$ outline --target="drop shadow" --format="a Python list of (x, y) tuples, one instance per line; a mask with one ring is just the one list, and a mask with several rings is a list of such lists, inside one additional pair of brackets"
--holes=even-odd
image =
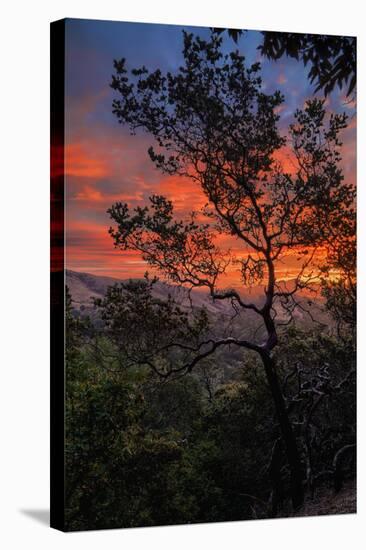
[(26, 516), (27, 516), (36, 521), (37, 521), (45, 526), (49, 527), (50, 525), (50, 513), (49, 509), (23, 509), (19, 512)]

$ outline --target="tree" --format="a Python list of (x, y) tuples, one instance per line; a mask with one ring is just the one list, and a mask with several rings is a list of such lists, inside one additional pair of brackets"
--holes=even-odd
[[(295, 327), (289, 327), (283, 337), (280, 346), (276, 349), (277, 364), (284, 382), (282, 387), (287, 405), (296, 423), (306, 465), (306, 484), (313, 495), (317, 485), (325, 479), (332, 480), (336, 489), (340, 481), (339, 461), (337, 457), (342, 457), (343, 449), (348, 453), (347, 459), (353, 458), (351, 450), (354, 454), (356, 435), (356, 397), (355, 393), (356, 373), (356, 359), (355, 350), (351, 339), (343, 339), (331, 334), (331, 331), (308, 330), (304, 331)], [(352, 465), (348, 465), (348, 470), (352, 470)]]
[[(351, 211), (347, 219), (343, 223), (342, 228), (342, 233), (329, 248), (327, 256), (327, 261), (323, 269), (324, 275), (322, 279), (322, 293), (326, 300), (326, 307), (336, 321), (338, 336), (344, 338), (344, 334), (349, 335), (355, 341), (356, 323), (356, 300), (357, 296), (356, 273), (356, 211)], [(337, 278), (332, 277), (333, 272), (337, 273)]]
[[(138, 365), (148, 367), (162, 378), (167, 378), (193, 368), (191, 356), (203, 347), (209, 324), (206, 311), (202, 309), (195, 309), (193, 315), (189, 316), (187, 310), (183, 308), (169, 295), (165, 301), (153, 295), (153, 290), (158, 281), (155, 277), (152, 281), (146, 274), (144, 280), (131, 281), (108, 287), (106, 295), (103, 299), (94, 299), (95, 306), (99, 309), (101, 318), (105, 324), (103, 332), (115, 345), (118, 352), (116, 356), (120, 358), (124, 369)], [(204, 358), (198, 355), (197, 363)]]
[[(275, 156), (287, 142), (276, 127), (280, 116), (275, 111), (285, 99), (280, 93), (266, 94), (262, 91), (258, 63), (246, 68), (243, 56), (236, 51), (224, 56), (220, 50), (222, 39), (214, 33), (208, 41), (184, 32), (184, 64), (176, 74), (150, 71), (145, 67), (128, 72), (125, 59), (115, 61), (111, 86), (117, 94), (112, 110), (119, 122), (129, 126), (132, 134), (142, 128), (155, 139), (157, 150), (150, 146), (149, 155), (156, 167), (164, 173), (179, 175), (197, 182), (205, 195), (208, 203), (199, 216), (206, 216), (208, 223), (200, 223), (197, 212), (192, 212), (189, 220), (176, 220), (172, 202), (161, 196), (151, 196), (150, 205), (130, 211), (127, 204), (117, 202), (108, 211), (115, 225), (109, 229), (116, 248), (138, 250), (146, 262), (163, 273), (169, 281), (192, 288), (206, 288), (213, 300), (230, 300), (236, 310), (249, 311), (259, 317), (265, 330), (264, 341), (231, 336), (207, 338), (192, 346), (171, 341), (167, 353), (185, 349), (184, 359), (174, 354), (178, 366), (169, 372), (188, 372), (201, 361), (222, 347), (229, 346), (255, 352), (261, 359), (276, 410), (291, 475), (291, 496), (295, 508), (303, 503), (303, 476), (301, 459), (278, 379), (273, 351), (278, 343), (278, 325), (276, 309), (280, 303), (291, 314), (295, 307), (302, 307), (297, 293), (315, 280), (316, 250), (337, 236), (353, 199), (353, 188), (345, 183), (339, 164), (340, 132), (346, 125), (346, 115), (326, 115), (323, 101), (315, 100), (307, 102), (305, 110), (295, 112), (295, 121), (289, 130), (296, 166), (295, 174), (286, 173)], [(275, 269), (289, 252), (297, 255), (299, 267), (290, 288), (279, 280)], [(220, 279), (230, 265), (238, 267), (243, 293), (233, 288), (220, 290)], [(219, 233), (229, 236), (242, 248), (242, 255), (234, 257), (228, 250), (221, 250), (216, 238)], [(262, 303), (247, 300), (242, 296), (247, 286), (254, 283), (264, 287)], [(161, 356), (155, 363), (152, 346), (148, 357), (155, 371), (160, 373)]]
[[(308, 76), (311, 82), (315, 84), (315, 92), (322, 91), (326, 97), (337, 86), (341, 89), (347, 86), (346, 96), (349, 96), (355, 92), (356, 84), (356, 37), (276, 32), (262, 31), (263, 41), (258, 48), (263, 56), (271, 60), (279, 60), (285, 55), (303, 62), (304, 66), (310, 65)], [(237, 43), (238, 39), (245, 31), (234, 29), (227, 29), (229, 36)], [(215, 33), (220, 34), (226, 29), (214, 28)]]

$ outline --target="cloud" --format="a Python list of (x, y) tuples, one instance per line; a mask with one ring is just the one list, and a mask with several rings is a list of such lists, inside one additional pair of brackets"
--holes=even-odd
[(108, 168), (107, 164), (103, 158), (97, 158), (89, 153), (82, 144), (74, 143), (76, 144), (66, 144), (65, 149), (65, 176), (72, 176), (92, 178), (102, 178), (108, 174)]
[(277, 83), (281, 85), (285, 84), (286, 82), (287, 84), (287, 79), (285, 75), (282, 73), (280, 73), (276, 80)]

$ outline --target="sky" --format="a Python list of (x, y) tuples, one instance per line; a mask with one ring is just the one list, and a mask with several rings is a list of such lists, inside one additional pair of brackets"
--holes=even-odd
[[(119, 124), (112, 112), (112, 101), (116, 94), (109, 86), (113, 69), (113, 60), (125, 57), (130, 68), (144, 65), (148, 68), (175, 71), (182, 63), (182, 29), (186, 30), (207, 38), (210, 30), (198, 27), (68, 19), (66, 24), (65, 113), (65, 223), (66, 244), (65, 263), (67, 269), (120, 278), (141, 277), (148, 268), (137, 252), (115, 250), (108, 231), (111, 221), (106, 211), (116, 201), (126, 202), (132, 207), (147, 204), (149, 195), (160, 194), (172, 199), (177, 216), (183, 218), (192, 210), (197, 209), (205, 202), (201, 191), (194, 183), (177, 176), (162, 175), (153, 165), (147, 153), (148, 147), (153, 144), (152, 138), (145, 134), (130, 136), (127, 128)], [(307, 79), (308, 68), (304, 68), (302, 63), (285, 57), (276, 62), (262, 59), (257, 48), (262, 36), (258, 31), (248, 31), (239, 39), (237, 47), (225, 33), (223, 48), (225, 52), (238, 48), (249, 64), (260, 60), (262, 68), (263, 90), (269, 93), (279, 90), (285, 95), (285, 101), (281, 108), (280, 128), (284, 132), (293, 119), (294, 110), (302, 107), (307, 98), (313, 97), (313, 87)], [(356, 145), (356, 121), (354, 104), (345, 101), (344, 92), (336, 88), (326, 100), (327, 108), (339, 112), (347, 112), (351, 117), (349, 126), (343, 135), (343, 166), (345, 177), (351, 181), (355, 181)], [(284, 279), (293, 277), (294, 258), (288, 257), (277, 276)], [(229, 272), (226, 283), (234, 286), (235, 272)]]

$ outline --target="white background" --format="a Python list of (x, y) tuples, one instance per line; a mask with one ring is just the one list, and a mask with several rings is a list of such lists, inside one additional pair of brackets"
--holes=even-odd
[[(0, 374), (0, 547), (6, 549), (45, 548), (147, 548), (152, 549), (221, 548), (340, 549), (364, 547), (366, 537), (365, 520), (365, 426), (364, 321), (362, 313), (365, 307), (365, 190), (365, 91), (366, 34), (361, 2), (307, 0), (277, 1), (222, 0), (218, 2), (206, 0), (151, 0), (131, 2), (101, 0), (49, 2), (34, 1), (3, 3), (0, 34), (1, 151), (0, 248), (1, 253), (0, 316)], [(49, 22), (66, 16), (72, 17), (202, 25), (256, 29), (358, 35), (359, 61), (358, 95), (359, 111), (358, 183), (359, 235), (359, 421), (359, 494), (358, 515), (266, 521), (64, 534), (46, 527), (49, 496), (49, 178)]]

